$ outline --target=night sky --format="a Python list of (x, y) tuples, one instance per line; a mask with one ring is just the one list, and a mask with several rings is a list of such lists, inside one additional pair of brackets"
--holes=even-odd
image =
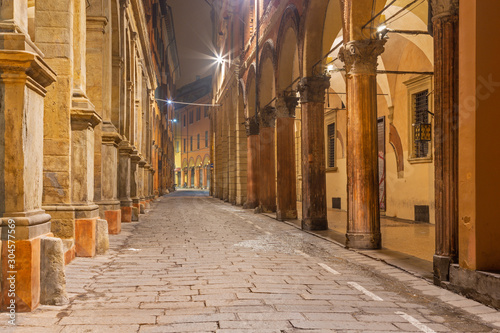
[(210, 17), (211, 6), (204, 0), (168, 0), (167, 3), (171, 6), (173, 13), (175, 31), (181, 71), (181, 75), (176, 84), (177, 89), (197, 79), (196, 76), (204, 77), (212, 74), (215, 68), (213, 64), (214, 60), (208, 57), (213, 56), (212, 29), (212, 23)]

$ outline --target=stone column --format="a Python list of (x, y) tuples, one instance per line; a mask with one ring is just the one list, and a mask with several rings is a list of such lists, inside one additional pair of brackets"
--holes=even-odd
[(200, 169), (201, 168), (197, 167), (195, 169), (195, 182), (194, 187), (196, 188), (200, 188), (199, 177), (200, 173)]
[(140, 203), (139, 186), (140, 188), (139, 179), (139, 163), (141, 158), (138, 154), (137, 150), (133, 150), (131, 156), (130, 182), (130, 194), (132, 201), (132, 221), (138, 221), (140, 212)]
[(139, 169), (138, 173), (139, 177), (139, 202), (140, 204), (139, 209), (139, 213), (144, 215), (146, 206), (145, 187), (145, 169), (146, 161), (143, 159), (141, 159), (138, 165)]
[(259, 166), (260, 156), (259, 151), (260, 149), (259, 124), (254, 116), (245, 121), (246, 128), (247, 140), (247, 147), (248, 151), (247, 156), (247, 201), (243, 207), (251, 209), (258, 207), (259, 203)]
[(295, 159), (295, 110), (298, 102), (298, 98), (284, 92), (284, 94), (278, 97), (276, 104), (277, 108), (276, 130), (277, 132), (277, 217), (278, 220), (297, 219), (297, 209)]
[(377, 126), (377, 85), (376, 80), (377, 58), (384, 50), (385, 40), (374, 40), (370, 39), (350, 41), (340, 50), (340, 59), (346, 64), (347, 78), (347, 107), (348, 113), (347, 134), (348, 218), (346, 240), (346, 246), (350, 248), (367, 249), (377, 249), (381, 247), (380, 219), (378, 177), (378, 149)]
[[(50, 235), (51, 217), (42, 208), (42, 200), (44, 133), (44, 98), (47, 92), (46, 88), (56, 80), (56, 73), (41, 59), (41, 53), (31, 41), (27, 33), (27, 0), (5, 1), (0, 4), (0, 22), (2, 29), (0, 37), (0, 122), (2, 129), (0, 133), (0, 199), (1, 249), (0, 310), (8, 312), (11, 301), (15, 301), (16, 312), (33, 311), (40, 303), (40, 258), (45, 256), (41, 249), (41, 238)], [(9, 233), (15, 237), (16, 263), (12, 267), (7, 259), (13, 238), (9, 243)], [(9, 271), (16, 271), (16, 297), (9, 297)], [(22, 28), (21, 33), (16, 26)]]
[(203, 188), (205, 188), (205, 190), (208, 186), (207, 180), (208, 178), (209, 166), (205, 166), (203, 172)]
[(438, 285), (443, 281), (449, 281), (449, 264), (457, 262), (458, 256), (458, 35), (458, 0), (439, 1), (435, 0), (431, 2), (433, 17), (432, 21), (434, 36), (434, 116), (435, 178), (435, 198), (436, 202), (435, 215), (436, 227), (435, 254), (433, 259), (434, 273), (434, 282)]
[(185, 179), (185, 172), (183, 168), (181, 170), (181, 184), (179, 184), (180, 187), (184, 187)]
[(103, 212), (102, 216), (104, 216), (108, 223), (108, 232), (111, 234), (116, 234), (120, 233), (122, 220), (120, 202), (118, 198), (118, 146), (121, 141), (121, 138), (117, 132), (115, 127), (109, 123), (105, 123), (103, 127), (102, 140), (102, 159), (101, 157), (102, 169), (101, 200), (98, 204)]
[(191, 188), (192, 184), (191, 179), (192, 170), (189, 166), (188, 171), (188, 176), (187, 187), (190, 188)]
[(131, 161), (131, 154), (133, 150), (128, 141), (122, 141), (118, 147), (119, 151), (118, 172), (118, 197), (120, 201), (121, 213), (121, 222), (132, 222), (132, 200), (130, 196), (130, 189)]
[(302, 107), (302, 172), (303, 176), (302, 193), (302, 228), (306, 230), (326, 230), (328, 226), (327, 218), (325, 158), (324, 119), (324, 103), (325, 91), (329, 86), (329, 77), (318, 76), (320, 77), (306, 77), (301, 80), (299, 84), (299, 89)]
[(276, 212), (276, 185), (275, 162), (275, 131), (276, 109), (271, 106), (265, 106), (260, 113), (260, 137), (259, 141), (260, 145), (260, 166), (259, 179), (260, 183), (259, 188), (259, 208), (262, 213), (269, 213)]

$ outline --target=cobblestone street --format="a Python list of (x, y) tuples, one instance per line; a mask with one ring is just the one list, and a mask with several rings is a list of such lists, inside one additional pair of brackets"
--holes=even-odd
[(500, 312), (435, 286), (427, 281), (303, 231), (293, 226), (208, 197), (205, 192), (180, 191), (158, 199), (139, 222), (124, 224), (121, 235), (110, 236), (111, 250), (105, 255), (92, 258), (78, 258), (66, 267), (67, 289), (70, 302), (64, 306), (41, 306), (32, 313), (18, 313), (16, 328), (7, 325), (7, 314), (2, 312), (0, 331), (37, 333), (52, 332), (271, 332), (500, 332)]

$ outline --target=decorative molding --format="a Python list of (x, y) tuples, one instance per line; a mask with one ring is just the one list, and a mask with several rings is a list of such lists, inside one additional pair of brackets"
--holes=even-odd
[(339, 52), (339, 59), (346, 64), (346, 70), (348, 74), (376, 74), (377, 66), (377, 59), (384, 51), (384, 46), (386, 42), (386, 39), (379, 40), (373, 39), (368, 39), (364, 40), (357, 40), (351, 41), (344, 45)]

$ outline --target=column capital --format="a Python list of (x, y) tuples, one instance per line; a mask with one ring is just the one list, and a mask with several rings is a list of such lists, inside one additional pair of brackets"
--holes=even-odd
[(263, 128), (274, 127), (275, 127), (276, 113), (276, 108), (272, 106), (268, 105), (261, 110), (260, 115), (260, 123)]
[(458, 15), (459, 5), (459, 0), (431, 0), (430, 3), (432, 10), (432, 20), (443, 17), (450, 16), (456, 16)]
[(384, 52), (384, 46), (386, 42), (386, 39), (379, 40), (375, 39), (366, 39), (364, 40), (355, 40), (347, 43), (340, 49), (339, 56), (340, 60), (345, 63), (347, 74), (376, 74), (377, 66), (377, 57)]
[(120, 4), (123, 9), (124, 9), (128, 8), (130, 4), (130, 0), (120, 0)]
[(294, 95), (294, 91), (290, 92), (284, 92), (277, 97), (276, 104), (277, 113), (276, 116), (278, 118), (295, 118), (295, 113), (296, 107), (298, 103), (299, 98)]
[(245, 120), (245, 124), (246, 132), (247, 136), (256, 135), (260, 134), (259, 133), (259, 124), (256, 118), (254, 117), (250, 117)]
[(300, 94), (301, 103), (307, 103), (311, 102), (324, 103), (325, 90), (330, 86), (330, 77), (325, 75), (320, 76), (305, 77), (301, 79), (298, 86), (298, 90)]

